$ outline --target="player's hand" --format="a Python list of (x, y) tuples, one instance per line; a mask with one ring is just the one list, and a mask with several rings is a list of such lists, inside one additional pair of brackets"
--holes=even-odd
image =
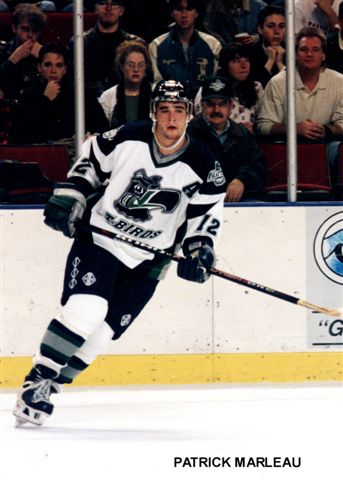
[(214, 266), (216, 259), (215, 254), (212, 248), (207, 243), (185, 257), (178, 262), (177, 271), (178, 276), (184, 279), (195, 282), (199, 283), (203, 283), (209, 278), (210, 274), (208, 271), (208, 269)]
[(50, 227), (61, 232), (66, 236), (72, 238), (75, 234), (77, 221), (78, 223), (81, 219), (86, 207), (86, 200), (82, 193), (64, 183), (65, 186), (55, 188), (53, 196), (48, 200), (44, 212), (45, 217), (44, 222)]

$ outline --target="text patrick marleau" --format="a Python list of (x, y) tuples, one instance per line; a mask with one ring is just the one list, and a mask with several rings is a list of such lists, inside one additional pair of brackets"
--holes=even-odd
[(237, 456), (233, 457), (215, 456), (212, 457), (194, 456), (187, 457), (174, 457), (174, 467), (177, 468), (181, 467), (182, 468), (301, 468), (301, 457), (276, 456), (270, 457), (243, 457)]

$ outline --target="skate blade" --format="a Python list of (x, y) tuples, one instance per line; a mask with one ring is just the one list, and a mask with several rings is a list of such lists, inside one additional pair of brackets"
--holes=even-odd
[(19, 428), (26, 424), (26, 423), (31, 424), (37, 426), (41, 426), (44, 422), (48, 416), (42, 412), (39, 412), (31, 408), (25, 406), (23, 409), (18, 409), (12, 412), (16, 418), (15, 427)]

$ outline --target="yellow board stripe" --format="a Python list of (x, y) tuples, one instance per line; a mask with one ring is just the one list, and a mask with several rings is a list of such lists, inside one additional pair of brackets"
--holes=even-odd
[[(153, 384), (184, 384), (285, 382), (332, 381), (343, 381), (343, 352), (301, 352), (299, 353), (264, 353), (192, 355), (115, 355), (99, 356), (93, 364), (84, 372), (80, 375), (73, 385), (78, 386), (95, 386)], [(1, 376), (1, 386), (7, 388), (17, 388), (22, 382), (24, 377), (31, 368), (32, 361), (31, 357), (5, 357), (0, 360)]]

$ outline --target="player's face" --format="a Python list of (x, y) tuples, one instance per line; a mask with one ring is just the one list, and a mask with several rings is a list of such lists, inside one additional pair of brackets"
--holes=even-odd
[(298, 45), (296, 56), (297, 64), (300, 69), (313, 70), (320, 70), (325, 59), (325, 54), (323, 51), (321, 41), (318, 37), (303, 37), (300, 41)]
[(125, 81), (126, 82), (133, 85), (140, 84), (142, 81), (146, 73), (146, 65), (145, 58), (143, 54), (138, 52), (131, 52), (127, 57), (124, 64), (123, 69), (123, 73)]
[(258, 33), (262, 36), (264, 45), (267, 46), (278, 46), (284, 41), (285, 37), (285, 19), (283, 15), (274, 14), (266, 17), (266, 18), (262, 27), (258, 27)]
[(124, 11), (124, 7), (116, 2), (110, 0), (108, 1), (104, 0), (99, 2), (96, 6), (96, 12), (99, 23), (105, 26), (115, 25), (119, 20), (119, 18), (123, 15)]
[(171, 14), (172, 18), (174, 19), (177, 26), (182, 29), (188, 29), (194, 26), (196, 18), (198, 17), (198, 13), (196, 9), (188, 7), (188, 3), (187, 0), (182, 0), (181, 4), (181, 8), (174, 9)]
[(167, 147), (176, 142), (184, 133), (186, 127), (187, 115), (187, 108), (185, 103), (181, 102), (161, 102), (157, 105), (155, 114), (156, 124), (155, 134), (159, 143), (162, 145)]
[(250, 61), (248, 58), (244, 57), (236, 57), (236, 58), (228, 62), (228, 72), (231, 77), (235, 80), (239, 82), (244, 81), (246, 80), (250, 73)]
[(65, 64), (63, 56), (59, 55), (55, 53), (47, 53), (44, 57), (42, 63), (38, 65), (38, 71), (47, 82), (53, 81), (60, 82), (66, 73), (67, 69)]
[(16, 27), (13, 27), (13, 30), (17, 37), (20, 43), (24, 43), (28, 40), (37, 41), (40, 31), (32, 27), (28, 22), (29, 21), (24, 21), (21, 23)]
[(220, 131), (224, 129), (226, 125), (231, 112), (231, 101), (221, 98), (211, 98), (202, 101), (202, 113), (205, 118), (216, 130)]

